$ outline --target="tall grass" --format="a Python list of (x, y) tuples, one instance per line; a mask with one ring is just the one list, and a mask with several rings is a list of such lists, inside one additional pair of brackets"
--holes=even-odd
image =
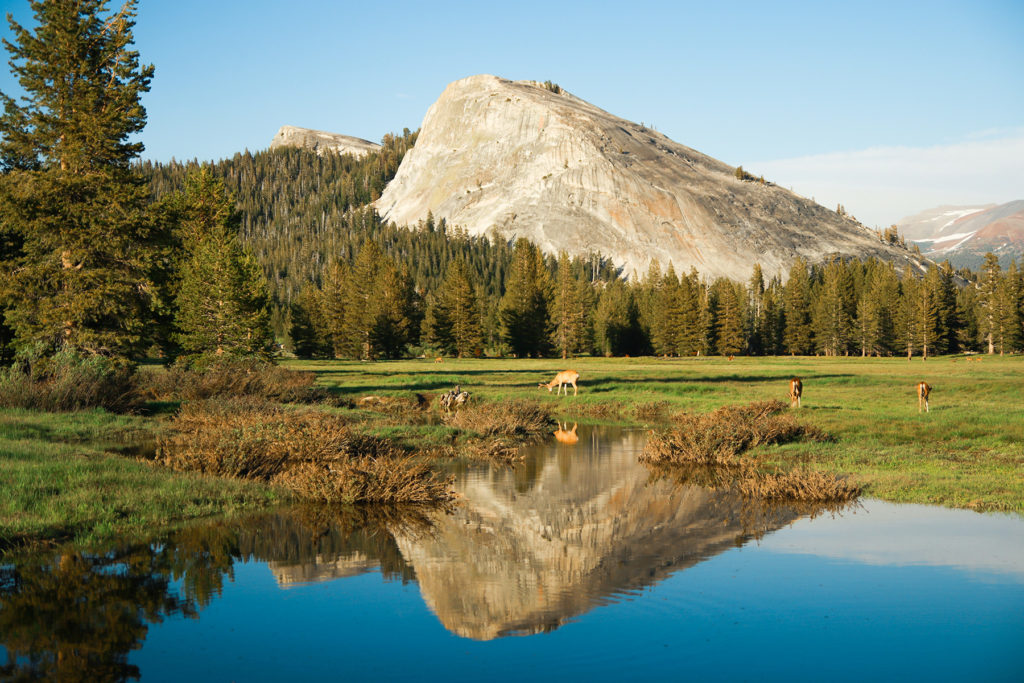
[(749, 451), (758, 446), (779, 444), (797, 440), (826, 441), (829, 437), (816, 428), (800, 424), (784, 402), (776, 400), (755, 402), (744, 406), (727, 406), (703, 415), (683, 414), (677, 416), (673, 428), (652, 433), (639, 460), (660, 466), (663, 475), (666, 467), (683, 466), (682, 478), (705, 487), (734, 489), (747, 498), (812, 502), (833, 502), (854, 500), (861, 492), (861, 487), (837, 476), (803, 468), (774, 473), (763, 472), (758, 458), (750, 456)]
[(35, 356), (20, 359), (12, 366), (0, 369), (0, 407), (19, 408), (49, 412), (71, 412), (99, 407), (118, 413), (134, 412), (142, 406), (142, 399), (137, 389), (134, 367), (129, 364), (99, 356), (82, 356), (69, 352), (62, 352), (50, 357)]
[(296, 410), (249, 400), (245, 401), (203, 401), (186, 404), (159, 441), (157, 455), (161, 462), (172, 469), (263, 481), (284, 487), (301, 499), (329, 502), (350, 502), (422, 503), (448, 500), (453, 496), (450, 481), (438, 477), (427, 467), (388, 440), (354, 433), (340, 416), (307, 409)]
[(331, 402), (334, 397), (327, 389), (315, 385), (316, 377), (314, 373), (287, 369), (258, 359), (222, 359), (200, 366), (175, 365), (165, 370), (152, 370), (140, 374), (141, 388), (147, 397), (158, 400), (201, 400), (215, 398), (230, 398), (253, 397), (276, 402), (305, 404)]

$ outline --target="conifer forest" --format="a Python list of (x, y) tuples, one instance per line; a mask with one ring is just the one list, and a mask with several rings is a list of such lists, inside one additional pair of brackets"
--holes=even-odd
[[(822, 264), (795, 260), (785, 278), (765, 276), (757, 266), (748, 281), (712, 280), (656, 262), (640, 277), (625, 278), (603, 255), (545, 254), (529, 242), (474, 235), (431, 215), (414, 225), (385, 224), (372, 206), (417, 138), (409, 129), (383, 138), (381, 150), (361, 158), (295, 148), (240, 153), (218, 162), (141, 162), (142, 143), (132, 141), (147, 123), (141, 100), (155, 73), (132, 49), (132, 2), (108, 31), (95, 11), (80, 11), (59, 3), (33, 2), (42, 20), (37, 40), (23, 27), (7, 48), (29, 99), (3, 95), (0, 152), (0, 359), (9, 363), (18, 354), (74, 353), (119, 358), (195, 359), (207, 354), (376, 359), (424, 356), (731, 355), (921, 356), (968, 351), (1000, 354), (1020, 349), (1024, 337), (1024, 279), (1016, 262), (1004, 270), (993, 255), (975, 272), (938, 263), (921, 272), (899, 271), (884, 262), (838, 258)], [(78, 71), (70, 79), (62, 70), (71, 62)], [(878, 239), (901, 241), (891, 229)]]

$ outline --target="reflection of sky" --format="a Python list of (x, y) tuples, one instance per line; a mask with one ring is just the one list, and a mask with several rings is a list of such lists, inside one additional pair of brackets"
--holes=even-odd
[(763, 549), (778, 553), (814, 555), (874, 565), (909, 566), (945, 566), (964, 570), (1008, 574), (1024, 584), (1024, 517), (1003, 514), (985, 514), (921, 505), (899, 505), (876, 500), (865, 500), (862, 509), (845, 512), (832, 518), (826, 515), (813, 520), (803, 519), (763, 539), (760, 544)]

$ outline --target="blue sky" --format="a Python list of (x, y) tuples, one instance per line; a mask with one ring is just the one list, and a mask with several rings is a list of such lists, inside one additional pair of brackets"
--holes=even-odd
[[(740, 164), (831, 206), (839, 201), (868, 224), (887, 224), (906, 214), (938, 204), (1001, 202), (1024, 198), (1024, 7), (1022, 0), (943, 2), (520, 2), (362, 2), (235, 0), (141, 0), (135, 36), (143, 60), (157, 67), (152, 91), (144, 97), (150, 121), (142, 137), (148, 159), (219, 159), (245, 149), (264, 149), (281, 124), (304, 126), (378, 140), (387, 132), (418, 128), (427, 109), (449, 82), (477, 73), (492, 73), (506, 78), (550, 80), (614, 114), (653, 126), (673, 139), (734, 165)], [(27, 0), (0, 0), (0, 5), (22, 22), (31, 22)], [(17, 92), (7, 70), (0, 74), (0, 91)]]

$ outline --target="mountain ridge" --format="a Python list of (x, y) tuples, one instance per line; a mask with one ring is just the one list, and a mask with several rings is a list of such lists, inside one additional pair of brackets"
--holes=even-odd
[(427, 112), (417, 141), (374, 206), (386, 220), (411, 225), (431, 214), (466, 229), (469, 234), (486, 234), (505, 239), (526, 237), (549, 253), (565, 250), (574, 256), (598, 250), (630, 274), (644, 272), (655, 258), (663, 267), (672, 262), (678, 272), (693, 268), (706, 277), (748, 278), (755, 263), (760, 263), (766, 275), (785, 276), (797, 255), (818, 263), (834, 255), (864, 258), (871, 256), (925, 270), (919, 258), (882, 240), (876, 232), (774, 184), (738, 178), (734, 168), (648, 128), (613, 115), (559, 88), (534, 81), (511, 81), (484, 74), (452, 82)]

